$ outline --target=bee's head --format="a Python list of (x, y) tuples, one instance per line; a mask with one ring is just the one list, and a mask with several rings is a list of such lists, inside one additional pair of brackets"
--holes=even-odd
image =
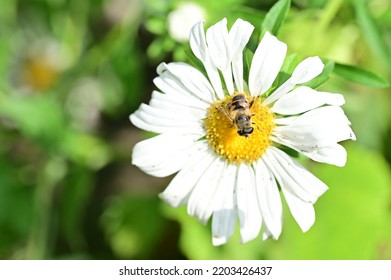
[(252, 127), (248, 127), (244, 128), (242, 130), (238, 130), (237, 133), (241, 136), (248, 137), (248, 135), (249, 135), (253, 132), (254, 128)]
[(242, 114), (238, 116), (237, 117), (235, 121), (237, 125), (245, 125), (250, 121), (251, 117), (244, 114)]

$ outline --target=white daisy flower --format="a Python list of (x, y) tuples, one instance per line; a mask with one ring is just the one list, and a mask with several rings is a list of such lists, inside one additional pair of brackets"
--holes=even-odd
[(137, 143), (133, 150), (132, 163), (148, 174), (159, 177), (163, 177), (178, 172), (160, 197), (174, 207), (187, 204), (188, 214), (196, 217), (205, 224), (212, 217), (213, 245), (225, 244), (233, 233), (238, 217), (242, 242), (247, 242), (257, 237), (262, 228), (264, 240), (270, 237), (278, 239), (282, 230), (282, 205), (280, 193), (283, 194), (291, 212), (303, 232), (307, 231), (315, 221), (314, 203), (328, 189), (326, 185), (279, 148), (285, 146), (297, 151), (315, 161), (341, 166), (346, 164), (346, 151), (338, 142), (349, 139), (355, 139), (350, 123), (340, 106), (344, 104), (343, 95), (317, 91), (301, 84), (308, 82), (320, 74), (324, 66), (319, 57), (308, 57), (297, 66), (288, 80), (266, 97), (264, 93), (270, 89), (280, 70), (286, 54), (287, 46), (269, 33), (265, 34), (254, 54), (248, 77), (243, 77), (243, 51), (254, 28), (249, 22), (238, 19), (228, 32), (226, 18), (204, 31), (203, 22), (198, 23), (191, 29), (190, 44), (195, 56), (202, 61), (208, 76), (204, 76), (200, 71), (185, 63), (161, 63), (157, 69), (158, 77), (153, 80), (160, 91), (154, 91), (149, 105), (144, 104), (129, 118), (135, 126), (160, 135)]

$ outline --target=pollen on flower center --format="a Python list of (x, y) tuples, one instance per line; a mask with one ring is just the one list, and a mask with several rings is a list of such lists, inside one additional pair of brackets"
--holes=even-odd
[[(274, 122), (274, 115), (268, 107), (263, 105), (260, 98), (256, 98), (246, 97), (250, 109), (246, 110), (241, 109), (235, 110), (230, 110), (229, 105), (232, 100), (233, 96), (227, 96), (225, 99), (217, 101), (209, 107), (207, 117), (204, 121), (205, 128), (207, 133), (206, 137), (210, 145), (218, 155), (226, 159), (232, 163), (239, 164), (243, 162), (251, 163), (261, 157), (269, 146), (271, 142), (269, 138), (275, 125)], [(248, 134), (247, 137), (238, 134), (239, 127), (233, 122), (241, 114), (245, 114), (251, 117), (249, 124), (253, 129), (252, 133)]]

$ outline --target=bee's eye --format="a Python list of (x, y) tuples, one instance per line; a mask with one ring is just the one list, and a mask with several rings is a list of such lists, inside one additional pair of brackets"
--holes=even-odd
[(237, 119), (237, 123), (240, 122), (245, 122), (250, 120), (250, 117), (246, 115), (240, 115)]

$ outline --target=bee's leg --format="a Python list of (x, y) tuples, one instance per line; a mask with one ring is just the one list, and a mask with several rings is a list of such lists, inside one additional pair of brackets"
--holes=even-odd
[(250, 103), (249, 106), (250, 109), (253, 105), (255, 100), (261, 96), (259, 95), (255, 97), (254, 97)]
[(260, 129), (257, 123), (253, 122), (251, 123), (256, 126), (258, 130), (262, 132), (262, 129)]

